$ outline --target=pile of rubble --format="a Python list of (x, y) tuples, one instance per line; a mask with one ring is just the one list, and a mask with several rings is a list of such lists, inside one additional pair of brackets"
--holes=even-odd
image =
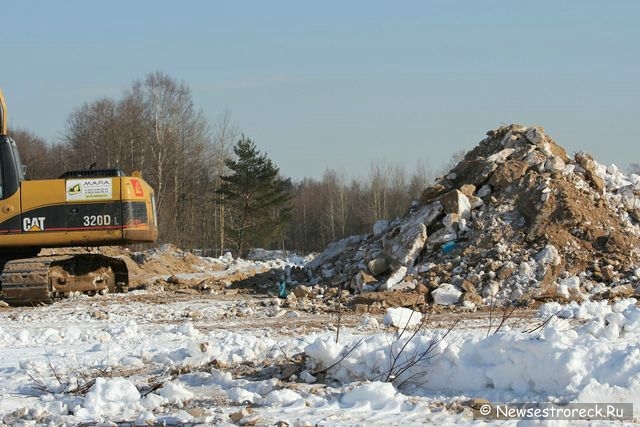
[(637, 294), (640, 277), (640, 175), (625, 176), (613, 165), (606, 167), (597, 163), (588, 153), (577, 153), (573, 159), (540, 128), (509, 125), (493, 130), (445, 176), (423, 192), (420, 202), (416, 202), (405, 216), (391, 222), (379, 221), (369, 236), (353, 236), (332, 244), (308, 265), (312, 283), (342, 285), (359, 294), (408, 288), (425, 296), (425, 300), (441, 304), (460, 304), (474, 306), (503, 301), (525, 304), (542, 299), (616, 298)]

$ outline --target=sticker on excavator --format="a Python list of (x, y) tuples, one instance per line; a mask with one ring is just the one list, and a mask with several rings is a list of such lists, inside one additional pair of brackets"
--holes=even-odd
[(144, 192), (141, 183), (136, 179), (132, 179), (131, 182), (133, 186), (135, 196), (140, 197), (144, 196)]
[(66, 200), (69, 201), (97, 200), (103, 200), (112, 199), (112, 178), (96, 178), (94, 179), (68, 179), (66, 182)]

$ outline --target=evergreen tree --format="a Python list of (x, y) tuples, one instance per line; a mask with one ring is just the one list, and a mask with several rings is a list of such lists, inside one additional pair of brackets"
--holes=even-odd
[(228, 214), (225, 226), (229, 238), (235, 246), (238, 256), (245, 256), (249, 248), (259, 246), (266, 247), (273, 246), (283, 241), (282, 235), (291, 215), (291, 208), (290, 203), (292, 187), (289, 179), (283, 179), (279, 177), (279, 170), (266, 155), (258, 151), (253, 141), (243, 136), (233, 148), (235, 158), (227, 159), (225, 164), (233, 174), (221, 176), (222, 183), (220, 188), (217, 192), (227, 207)]

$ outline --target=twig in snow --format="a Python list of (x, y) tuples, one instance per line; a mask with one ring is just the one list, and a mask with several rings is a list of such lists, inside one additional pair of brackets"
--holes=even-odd
[(527, 330), (523, 331), (526, 333), (532, 333), (536, 331), (544, 329), (551, 321), (552, 320), (557, 317), (557, 315), (562, 311), (560, 310), (555, 313), (549, 316), (542, 322), (537, 327)]
[[(61, 393), (83, 396), (91, 389), (99, 377), (112, 377), (111, 371), (108, 367), (100, 368), (83, 368), (78, 361), (79, 368), (72, 368), (67, 364), (67, 373), (61, 373), (53, 364), (50, 356), (45, 347), (45, 356), (47, 360), (47, 367), (62, 390)], [(54, 394), (60, 392), (53, 389), (46, 384), (46, 380), (41, 373), (40, 378), (36, 378), (31, 372), (26, 373), (34, 383), (34, 388), (44, 393)]]

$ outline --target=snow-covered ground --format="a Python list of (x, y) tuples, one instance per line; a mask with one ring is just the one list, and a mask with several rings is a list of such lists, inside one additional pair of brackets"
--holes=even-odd
[[(633, 299), (565, 305), (550, 302), (524, 321), (518, 311), (499, 328), (498, 313), (487, 314), (469, 313), (455, 327), (448, 327), (459, 314), (443, 315), (420, 324), (421, 314), (394, 308), (381, 317), (348, 315), (342, 320), (333, 315), (298, 311), (282, 307), (282, 300), (268, 296), (172, 294), (151, 289), (95, 298), (81, 297), (42, 307), (0, 308), (0, 422), (6, 425), (93, 425), (97, 423), (136, 425), (280, 425), (301, 426), (366, 425), (483, 424), (492, 421), (474, 420), (473, 404), (485, 402), (633, 403), (636, 422), (640, 416), (640, 309)], [(576, 421), (557, 421), (555, 425), (574, 425)], [(502, 420), (507, 425), (518, 421)]]

